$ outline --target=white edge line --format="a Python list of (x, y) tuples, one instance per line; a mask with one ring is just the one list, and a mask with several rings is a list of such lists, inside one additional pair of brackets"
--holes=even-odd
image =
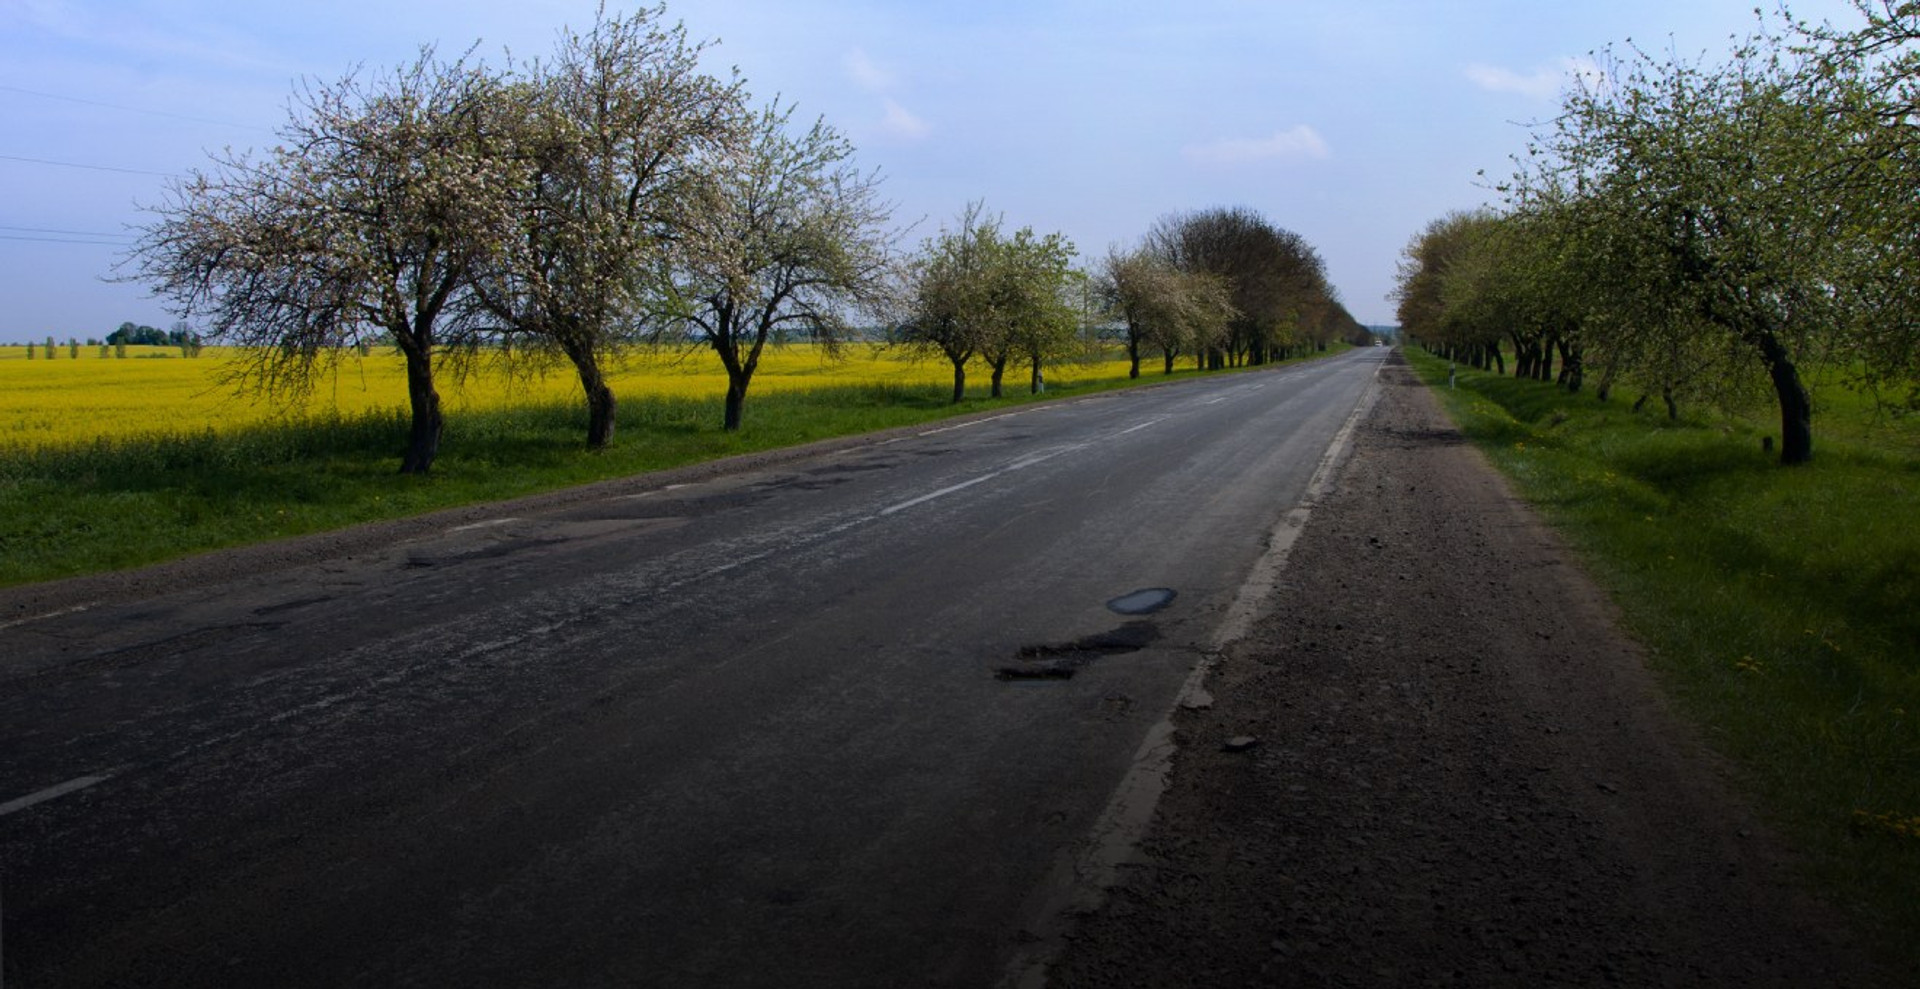
[(1073, 864), (1070, 881), (1051, 896), (1028, 931), (1035, 939), (1031, 947), (1015, 956), (999, 983), (1005, 989), (1045, 989), (1049, 968), (1060, 953), (1074, 918), (1098, 910), (1151, 824), (1157, 804), (1169, 782), (1175, 750), (1173, 716), (1188, 703), (1210, 699), (1203, 685), (1220, 652), (1249, 631), (1259, 609), (1270, 595), (1315, 501), (1331, 484), (1334, 467), (1350, 446), (1353, 433), (1377, 397), (1377, 367), (1356, 405), (1334, 437), (1309, 480), (1300, 504), (1282, 516), (1270, 534), (1269, 544), (1240, 589), (1214, 637), (1212, 652), (1194, 664), (1165, 715), (1149, 730)]
[(0, 623), (0, 630), (3, 630), (35, 622), (81, 612), (91, 608), (98, 602), (88, 602), (53, 611)]
[(83, 776), (4, 803), (0, 805), (0, 818), (29, 808), (40, 803), (93, 786), (111, 778), (112, 774)]

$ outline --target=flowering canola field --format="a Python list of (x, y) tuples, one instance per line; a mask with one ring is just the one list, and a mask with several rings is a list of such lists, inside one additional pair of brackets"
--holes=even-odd
[[(163, 434), (219, 432), (302, 417), (361, 414), (407, 407), (404, 365), (398, 354), (347, 355), (319, 380), (306, 403), (288, 410), (237, 392), (222, 378), (236, 367), (239, 354), (211, 347), (196, 358), (183, 358), (175, 347), (128, 347), (126, 358), (100, 356), (98, 347), (81, 347), (77, 358), (63, 345), (51, 361), (37, 348), (31, 360), (24, 346), (0, 346), (0, 449), (56, 447)], [(912, 387), (951, 385), (951, 366), (943, 361), (913, 361), (900, 352), (866, 345), (849, 345), (835, 361), (808, 345), (768, 349), (752, 382), (750, 396), (785, 391), (878, 384)], [(658, 397), (714, 401), (726, 391), (725, 372), (711, 351), (639, 351), (623, 356), (610, 370), (610, 382), (617, 398)], [(443, 372), (437, 379), (444, 410), (454, 416), (463, 411), (582, 400), (571, 366), (561, 363), (534, 377), (510, 379), (499, 370), (482, 370), (462, 380)], [(1125, 362), (1115, 360), (1070, 368), (1073, 377), (1125, 375)], [(1008, 369), (1009, 388), (1025, 386), (1025, 373)]]

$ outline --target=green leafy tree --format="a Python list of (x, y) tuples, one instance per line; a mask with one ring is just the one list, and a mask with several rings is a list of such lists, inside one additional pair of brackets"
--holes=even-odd
[(1855, 239), (1848, 279), (1836, 286), (1848, 295), (1844, 345), (1860, 383), (1889, 401), (1902, 393), (1908, 408), (1920, 408), (1920, 280), (1914, 276), (1913, 259), (1920, 256), (1920, 4), (1898, 0), (1852, 0), (1860, 22), (1849, 28), (1795, 24), (1796, 52), (1810, 60), (1812, 76), (1829, 113), (1838, 117), (1851, 139), (1825, 149), (1832, 158), (1823, 192), (1844, 199)]
[(895, 342), (911, 349), (944, 357), (953, 367), (952, 401), (957, 404), (965, 398), (966, 364), (993, 343), (998, 327), (993, 320), (989, 297), (991, 272), (1000, 240), (999, 219), (986, 216), (983, 203), (970, 203), (959, 216), (957, 222), (926, 242), (911, 263), (904, 315), (894, 333)]
[(990, 396), (1002, 397), (1005, 368), (1017, 357), (1029, 362), (1031, 390), (1038, 392), (1044, 363), (1070, 347), (1078, 323), (1070, 297), (1073, 277), (1072, 261), (1077, 251), (1062, 234), (1037, 235), (1031, 228), (1022, 228), (1009, 238), (995, 240), (988, 254), (984, 299), (987, 328), (980, 351), (990, 369)]
[(1517, 201), (1557, 206), (1563, 190), (1577, 191), (1571, 206), (1583, 220), (1608, 231), (1595, 258), (1600, 267), (1618, 273), (1608, 307), (1621, 314), (1662, 313), (1662, 327), (1681, 334), (1679, 352), (1736, 352), (1749, 358), (1721, 365), (1722, 374), (1739, 377), (1752, 367), (1765, 377), (1780, 412), (1782, 463), (1802, 463), (1812, 458), (1812, 407), (1802, 369), (1832, 356), (1844, 334), (1849, 283), (1863, 252), (1868, 254), (1832, 152), (1858, 139), (1843, 108), (1854, 96), (1762, 36), (1742, 47), (1724, 67), (1628, 51), (1605, 83), (1585, 85), (1568, 94), (1561, 115), (1532, 149), (1540, 170), (1519, 176)]
[(1204, 366), (1221, 367), (1286, 358), (1293, 348), (1310, 339), (1307, 332), (1316, 315), (1334, 304), (1322, 259), (1301, 236), (1273, 225), (1254, 210), (1240, 207), (1210, 209), (1162, 217), (1147, 236), (1151, 248), (1184, 272), (1210, 272), (1226, 282), (1234, 315), (1222, 341), (1204, 343), (1198, 355)]
[(1178, 272), (1171, 264), (1144, 247), (1124, 252), (1112, 247), (1101, 263), (1097, 284), (1105, 310), (1124, 326), (1130, 378), (1139, 378), (1143, 351), (1152, 348), (1156, 333), (1177, 323), (1171, 311), (1173, 284)]

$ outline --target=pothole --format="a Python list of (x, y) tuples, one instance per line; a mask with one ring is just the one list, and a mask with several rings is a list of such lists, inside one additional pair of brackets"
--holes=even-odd
[(1176, 591), (1170, 588), (1159, 587), (1137, 590), (1110, 600), (1106, 604), (1107, 608), (1119, 614), (1132, 616), (1152, 614), (1164, 608), (1172, 602), (1177, 595)]
[(1102, 657), (1136, 652), (1146, 648), (1161, 637), (1157, 627), (1148, 622), (1132, 622), (1112, 631), (1083, 638), (1069, 643), (1033, 645), (1021, 648), (1016, 655), (1017, 664), (997, 668), (995, 678), (1006, 681), (1029, 680), (1063, 680), (1071, 678), (1080, 668)]

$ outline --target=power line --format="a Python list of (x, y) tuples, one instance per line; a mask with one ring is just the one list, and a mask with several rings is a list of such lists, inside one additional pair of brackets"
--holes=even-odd
[(0, 85), (0, 91), (7, 91), (44, 98), (114, 109), (130, 112), (249, 130), (272, 133), (272, 128), (164, 111), (147, 109), (119, 104), (46, 92), (8, 85)]
[(9, 234), (0, 234), (0, 240), (47, 243), (78, 244), (101, 246), (130, 247), (130, 243), (126, 241), (111, 241), (29, 236)]
[(0, 154), (0, 160), (5, 160), (80, 169), (173, 178), (176, 173), (166, 173), (153, 171), (77, 163), (10, 155)]
[(6, 225), (0, 224), (0, 231), (11, 231), (19, 233), (48, 234), (56, 234), (96, 238), (134, 238), (133, 234), (32, 227)]

